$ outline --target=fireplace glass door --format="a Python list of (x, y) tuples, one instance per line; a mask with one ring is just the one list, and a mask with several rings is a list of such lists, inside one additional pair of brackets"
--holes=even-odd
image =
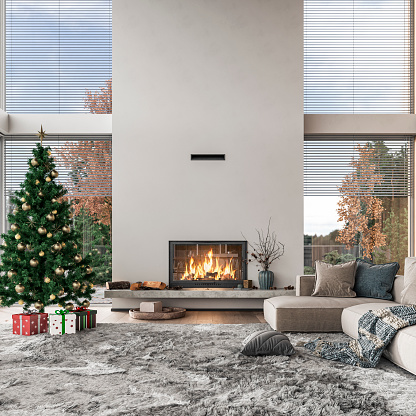
[(185, 288), (217, 287), (232, 288), (243, 282), (246, 278), (247, 241), (201, 241), (195, 242), (171, 241), (169, 249), (170, 253), (170, 287), (181, 286)]

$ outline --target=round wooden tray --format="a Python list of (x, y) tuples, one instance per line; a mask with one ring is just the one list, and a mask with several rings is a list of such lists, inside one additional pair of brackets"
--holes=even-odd
[(186, 309), (176, 307), (168, 308), (163, 307), (162, 312), (140, 312), (139, 308), (129, 310), (130, 317), (135, 319), (148, 320), (164, 320), (180, 318), (185, 316)]

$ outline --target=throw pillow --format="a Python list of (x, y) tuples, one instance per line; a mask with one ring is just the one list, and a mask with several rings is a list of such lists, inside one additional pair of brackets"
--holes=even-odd
[(353, 289), (355, 278), (356, 267), (357, 265), (355, 261), (353, 261), (341, 264), (333, 265), (320, 261), (315, 261), (315, 267), (316, 271), (315, 278), (315, 287), (312, 296), (339, 297), (355, 297), (356, 295)]
[(267, 355), (284, 355), (288, 356), (294, 354), (295, 351), (287, 336), (284, 335), (276, 331), (268, 330), (263, 330), (254, 333), (247, 337), (243, 342), (244, 347), (241, 353), (248, 356)]
[(404, 288), (401, 294), (401, 304), (416, 304), (416, 257), (409, 257), (405, 259), (404, 282)]
[(391, 293), (395, 277), (400, 267), (399, 263), (395, 262), (384, 264), (374, 264), (357, 258), (357, 269), (355, 277), (355, 281), (354, 290), (358, 297), (364, 297), (388, 300), (394, 299)]

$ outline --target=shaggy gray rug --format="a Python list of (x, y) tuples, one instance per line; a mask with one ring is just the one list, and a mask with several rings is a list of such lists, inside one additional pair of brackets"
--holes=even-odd
[[(207, 416), (223, 415), (249, 416), (256, 415), (381, 415), (412, 415), (416, 406), (416, 377), (402, 370), (384, 359), (376, 369), (362, 369), (318, 358), (302, 347), (296, 347), (296, 354), (290, 357), (246, 357), (240, 354), (241, 343), (247, 335), (255, 331), (268, 328), (267, 324), (227, 325), (116, 324), (100, 324), (96, 330), (86, 330), (75, 335), (53, 336), (46, 334), (27, 337), (13, 335), (9, 325), (0, 325), (0, 412), (1, 416), (20, 415), (175, 415)], [(315, 334), (287, 334), (294, 345), (313, 339)], [(320, 334), (327, 339), (342, 341), (348, 338), (341, 334)]]

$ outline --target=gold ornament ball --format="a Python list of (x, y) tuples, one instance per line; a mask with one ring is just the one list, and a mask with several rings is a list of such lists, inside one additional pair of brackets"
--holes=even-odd
[(27, 211), (31, 209), (31, 206), (27, 203), (26, 202), (22, 205), (22, 209), (25, 211)]
[(58, 296), (63, 296), (64, 294), (64, 289), (62, 289), (58, 292)]
[(39, 256), (43, 257), (45, 253), (42, 251), (40, 251), (39, 254)]
[(31, 161), (31, 165), (34, 167), (39, 166), (39, 164), (36, 158), (33, 158)]
[(33, 267), (37, 267), (39, 264), (39, 262), (36, 258), (32, 258), (29, 263), (30, 263), (30, 266)]
[(17, 293), (23, 293), (25, 289), (25, 287), (21, 284), (19, 284), (15, 286), (15, 289)]
[(60, 251), (62, 249), (62, 245), (58, 242), (56, 243), (51, 247), (56, 251)]
[(67, 246), (66, 245), (63, 241), (62, 246), (63, 247)]
[(20, 240), (21, 238), (20, 234), (16, 234), (15, 237), (16, 240)]
[(13, 209), (13, 213), (12, 211), (13, 215), (16, 215), (18, 211), (18, 209), (17, 208)]
[(91, 266), (87, 266), (86, 271), (87, 274), (91, 274), (93, 270)]
[(75, 249), (77, 249), (77, 246), (74, 242), (73, 247)]
[(14, 232), (18, 230), (19, 228), (19, 226), (18, 225), (14, 223), (14, 224), (11, 225), (11, 230)]
[(57, 178), (59, 175), (58, 170), (57, 172), (54, 168), (51, 172), (51, 176), (54, 178)]
[(32, 250), (32, 247), (29, 243), (26, 248), (29, 250)]
[(57, 210), (53, 210), (52, 213), (53, 214), (57, 215), (55, 214), (57, 214)]
[(53, 236), (52, 233), (48, 233), (47, 236), (47, 238), (51, 238)]
[(58, 307), (62, 307), (62, 304), (58, 304)]
[(52, 179), (50, 177), (46, 177), (45, 181), (48, 182), (50, 182)]
[(72, 284), (74, 290), (77, 291), (80, 287), (81, 286), (80, 282), (76, 281), (75, 280)]
[(21, 202), (25, 202), (26, 200), (23, 196), (21, 199)]
[(82, 256), (80, 254), (76, 254), (78, 255), (75, 255), (74, 260), (77, 264), (78, 263), (82, 261)]
[(20, 243), (17, 245), (17, 249), (20, 251), (21, 251), (25, 250), (26, 246), (24, 245), (26, 244)]
[(9, 270), (7, 274), (8, 276), (8, 278), (12, 278), (13, 276), (17, 275), (17, 271), (15, 270)]
[(93, 288), (94, 286), (91, 282), (90, 284), (90, 288)]
[(51, 279), (49, 277), (45, 277), (44, 280), (45, 283), (50, 283)]
[(71, 230), (69, 226), (68, 225), (64, 225), (62, 228), (62, 231), (65, 233), (70, 233)]
[(65, 270), (60, 266), (59, 267), (55, 269), (55, 274), (59, 276), (64, 274)]
[(7, 247), (7, 243), (5, 241), (4, 243), (3, 241), (2, 246)]
[(38, 310), (41, 310), (44, 306), (44, 304), (38, 300), (38, 301), (34, 303), (34, 307)]
[(19, 305), (23, 305), (24, 303), (24, 302), (21, 298), (18, 302)]
[(25, 192), (27, 196), (31, 195), (28, 193), (30, 192), (25, 191), (27, 192)]
[(50, 157), (52, 153), (51, 152), (51, 151), (48, 151), (47, 153)]
[(86, 288), (87, 290), (87, 285), (83, 284), (81, 288), (81, 291), (84, 292), (85, 292)]
[(90, 302), (88, 300), (84, 300), (82, 303), (82, 307), (83, 306), (87, 308), (90, 306)]
[(51, 294), (50, 297), (51, 300), (53, 300), (57, 297), (53, 294)]
[(53, 198), (52, 198), (51, 202), (54, 203), (58, 202), (57, 201), (57, 199)]
[(39, 197), (43, 197), (44, 195), (42, 191), (39, 191), (38, 194)]
[(55, 219), (55, 215), (51, 213), (47, 215), (46, 218), (48, 221), (54, 221)]
[(69, 311), (72, 311), (74, 309), (74, 305), (72, 303), (68, 303), (65, 305), (65, 309)]
[(35, 183), (37, 185), (40, 183), (39, 180), (36, 180)]
[(44, 227), (42, 226), (38, 228), (38, 233), (41, 235), (45, 235), (47, 233), (47, 229)]

